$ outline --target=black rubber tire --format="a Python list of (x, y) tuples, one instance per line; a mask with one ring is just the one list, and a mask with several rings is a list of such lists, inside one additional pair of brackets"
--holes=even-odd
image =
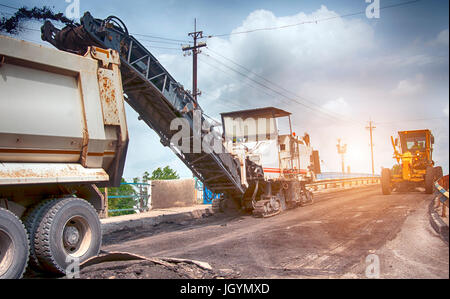
[(390, 169), (386, 168), (382, 168), (381, 175), (381, 186), (383, 195), (390, 195), (392, 191), (391, 184), (391, 173)]
[[(45, 271), (60, 274), (66, 274), (66, 270), (69, 265), (73, 263), (74, 257), (78, 258), (79, 264), (91, 257), (99, 254), (102, 238), (100, 221), (96, 211), (91, 204), (85, 200), (78, 198), (65, 198), (52, 201), (45, 211), (36, 231), (34, 242), (35, 244), (35, 253), (41, 268)], [(72, 254), (68, 253), (63, 244), (63, 236), (66, 224), (75, 219), (83, 224), (88, 231), (85, 238), (79, 238), (83, 240), (80, 249), (81, 253)]]
[[(0, 275), (0, 279), (17, 279), (22, 277), (27, 266), (29, 255), (29, 241), (27, 233), (23, 224), (17, 216), (6, 209), (0, 208)], [(6, 253), (9, 252), (8, 247), (13, 249), (6, 256)], [(11, 248), (6, 244), (11, 243)], [(6, 247), (2, 250), (2, 245)]]
[(426, 168), (425, 181), (425, 193), (428, 194), (432, 194), (433, 192), (433, 188), (435, 176), (435, 172), (433, 167), (429, 166)]
[(35, 252), (35, 248), (36, 232), (41, 221), (45, 213), (48, 209), (57, 199), (50, 199), (42, 201), (35, 205), (29, 208), (28, 209), (22, 218), (22, 220), (28, 233), (30, 241), (30, 256), (28, 266), (28, 268), (37, 271), (43, 270), (40, 264)]
[(436, 181), (443, 177), (443, 171), (441, 166), (436, 166), (438, 167), (434, 167), (434, 181)]

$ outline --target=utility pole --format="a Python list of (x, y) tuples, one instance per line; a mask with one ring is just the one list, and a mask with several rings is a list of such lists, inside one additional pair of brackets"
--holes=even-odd
[(337, 149), (338, 153), (339, 154), (341, 155), (342, 171), (343, 175), (345, 173), (344, 158), (344, 156), (346, 152), (347, 148), (347, 144), (345, 144), (341, 145), (341, 139), (338, 139)]
[(374, 175), (374, 165), (373, 148), (373, 129), (377, 128), (374, 126), (372, 121), (370, 119), (369, 124), (370, 125), (365, 128), (370, 130), (370, 141), (371, 153), (372, 171), (372, 175)]
[(193, 80), (192, 95), (194, 98), (196, 105), (197, 103), (197, 96), (202, 94), (198, 91), (197, 84), (197, 56), (201, 51), (198, 49), (202, 47), (206, 47), (206, 42), (201, 42), (197, 44), (197, 40), (203, 38), (203, 31), (197, 31), (196, 26), (196, 19), (194, 19), (194, 32), (189, 33), (188, 36), (191, 36), (193, 39), (193, 46), (183, 46), (182, 49), (184, 51), (192, 51), (193, 59)]

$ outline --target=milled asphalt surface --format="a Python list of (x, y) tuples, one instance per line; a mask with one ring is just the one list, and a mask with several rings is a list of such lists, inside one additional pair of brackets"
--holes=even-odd
[(368, 254), (375, 254), (379, 260), (379, 278), (449, 278), (449, 249), (432, 228), (429, 221), (428, 206), (433, 196), (418, 192), (410, 193), (394, 193), (388, 196), (382, 196), (379, 185), (362, 188), (335, 193), (315, 195), (315, 204), (287, 211), (272, 218), (261, 219), (246, 215), (229, 215), (221, 214), (202, 219), (187, 221), (180, 224), (162, 224), (146, 229), (131, 229), (106, 235), (102, 249), (108, 251), (124, 251), (148, 257), (174, 257), (198, 260), (210, 263), (213, 268), (224, 273), (232, 273), (231, 277), (252, 278), (366, 278), (366, 268), (374, 264), (365, 261)]

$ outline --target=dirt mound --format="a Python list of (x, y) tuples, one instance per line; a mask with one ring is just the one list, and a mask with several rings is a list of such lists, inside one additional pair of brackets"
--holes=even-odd
[(108, 252), (92, 258), (88, 260), (81, 265), (80, 278), (83, 279), (202, 279), (225, 278), (237, 278), (239, 274), (227, 269), (215, 270), (207, 263), (199, 261), (193, 260), (173, 258), (149, 258), (125, 252)]
[(165, 265), (157, 264), (150, 261), (117, 261), (115, 262), (107, 262), (100, 264), (87, 267), (82, 270), (80, 274), (80, 279), (185, 279), (208, 278), (217, 278), (213, 271), (202, 269), (195, 265), (191, 264), (181, 263)]

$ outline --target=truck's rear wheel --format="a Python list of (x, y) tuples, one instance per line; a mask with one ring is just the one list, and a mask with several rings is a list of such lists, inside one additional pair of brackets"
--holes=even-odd
[(99, 218), (95, 210), (87, 201), (77, 198), (67, 198), (54, 201), (46, 210), (43, 215), (35, 234), (35, 253), (41, 268), (47, 271), (60, 274), (65, 274), (68, 266), (74, 263), (81, 263), (85, 260), (98, 254), (101, 244), (101, 230)]
[(35, 252), (35, 244), (34, 240), (36, 239), (36, 232), (41, 221), (46, 211), (52, 203), (58, 199), (50, 199), (48, 200), (44, 200), (33, 206), (28, 209), (22, 219), (29, 236), (30, 241), (30, 256), (28, 266), (30, 268), (37, 271), (42, 270), (39, 264), (39, 262)]
[(0, 279), (10, 279), (21, 278), (26, 268), (29, 254), (29, 245), (28, 236), (24, 226), (18, 217), (9, 211), (4, 209), (0, 208)]
[(425, 181), (425, 193), (428, 194), (432, 194), (433, 192), (433, 186), (435, 178), (435, 172), (433, 167), (430, 166), (426, 168)]
[(386, 168), (383, 168), (381, 174), (381, 182), (382, 192), (384, 195), (388, 195), (391, 194), (391, 173), (390, 169)]

